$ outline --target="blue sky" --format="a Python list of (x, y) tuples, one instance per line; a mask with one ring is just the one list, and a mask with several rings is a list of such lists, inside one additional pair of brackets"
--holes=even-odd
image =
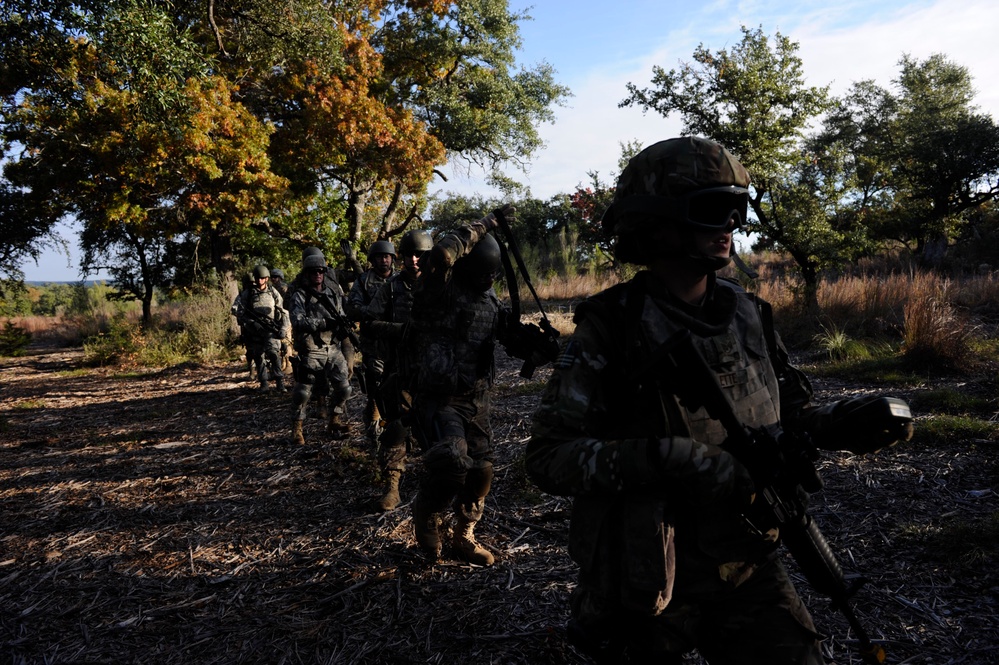
[[(970, 69), (977, 92), (976, 104), (999, 121), (999, 10), (993, 0), (845, 0), (835, 3), (808, 0), (766, 0), (689, 2), (640, 0), (509, 0), (513, 11), (526, 11), (534, 19), (521, 24), (522, 47), (517, 60), (527, 66), (546, 61), (556, 70), (556, 79), (574, 92), (564, 107), (556, 109), (556, 123), (539, 128), (547, 146), (536, 155), (527, 173), (511, 170), (507, 174), (530, 187), (532, 195), (543, 199), (587, 181), (587, 172), (596, 171), (607, 181), (615, 173), (622, 143), (637, 140), (644, 145), (679, 134), (680, 120), (617, 106), (627, 93), (625, 84), (648, 85), (654, 64), (671, 70), (690, 58), (699, 43), (712, 51), (732, 47), (741, 40), (740, 26), (759, 27), (768, 35), (779, 32), (797, 42), (809, 85), (830, 85), (834, 95), (844, 93), (854, 81), (871, 79), (886, 87), (898, 73), (898, 62), (904, 53), (920, 61), (937, 52)], [(78, 259), (50, 253), (23, 267), (28, 280), (70, 281), (78, 278)], [(457, 163), (443, 169), (449, 181), (435, 183), (435, 191), (493, 196), (497, 193), (483, 183), (482, 174)], [(68, 228), (63, 235), (75, 246), (76, 235)]]

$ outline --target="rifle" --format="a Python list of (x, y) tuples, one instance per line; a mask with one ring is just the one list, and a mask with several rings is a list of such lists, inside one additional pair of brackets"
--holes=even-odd
[(336, 305), (329, 295), (324, 292), (308, 288), (307, 293), (316, 298), (327, 309), (330, 318), (343, 334), (339, 339), (348, 338), (355, 349), (359, 349), (361, 341), (353, 329), (353, 324), (344, 315), (340, 313)]
[[(559, 333), (550, 322), (530, 278), (530, 274), (522, 257), (517, 241), (506, 216), (499, 211), (494, 211), (495, 218), (508, 243), (499, 242), (501, 260), (507, 280), (511, 303), (511, 313), (514, 324), (510, 325), (500, 342), (510, 356), (524, 361), (520, 371), (520, 377), (531, 379), (537, 366), (555, 361), (559, 353)], [(516, 272), (510, 259), (512, 254), (523, 280), (533, 297), (540, 313), (540, 325), (521, 322), (521, 307), (519, 289), (516, 278)]]
[[(738, 419), (728, 395), (723, 391), (717, 377), (692, 342), (690, 332), (683, 330), (673, 335), (656, 353), (650, 366), (655, 374), (678, 377), (667, 387), (691, 412), (703, 407), (711, 417), (722, 424), (728, 436), (723, 447), (748, 469), (758, 494), (744, 517), (750, 527), (761, 534), (774, 527), (778, 528), (781, 539), (814, 589), (830, 598), (833, 606), (840, 610), (857, 636), (863, 663), (882, 665), (886, 658), (882, 647), (873, 643), (857, 617), (849, 601), (865, 580), (848, 586), (841, 567), (828, 542), (811, 516), (807, 514), (801, 491), (811, 493), (821, 489), (822, 483), (814, 464), (818, 454), (807, 436), (744, 426)], [(662, 372), (660, 363), (665, 363), (666, 373)]]
[(278, 322), (259, 313), (251, 308), (246, 307), (242, 309), (241, 315), (245, 316), (268, 332), (273, 338), (281, 338), (281, 327)]

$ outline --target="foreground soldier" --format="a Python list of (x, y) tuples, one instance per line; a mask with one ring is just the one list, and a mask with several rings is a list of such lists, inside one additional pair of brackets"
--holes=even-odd
[[(766, 305), (713, 273), (731, 262), (733, 230), (746, 219), (749, 176), (740, 163), (720, 145), (697, 137), (657, 142), (634, 157), (620, 176), (613, 205), (604, 217), (605, 230), (615, 236), (618, 259), (649, 267), (631, 280), (591, 298), (576, 310), (576, 331), (560, 357), (536, 413), (525, 459), (529, 475), (546, 492), (574, 497), (569, 552), (581, 570), (571, 600), (570, 639), (599, 662), (675, 664), (695, 647), (711, 664), (822, 664), (816, 627), (776, 555), (776, 534), (771, 530), (753, 532), (743, 515), (753, 499), (754, 485), (746, 468), (726, 449), (727, 431), (701, 408), (691, 410), (665, 386), (689, 383), (693, 376), (668, 376), (657, 355), (679, 332), (704, 357), (746, 428), (776, 427), (783, 416), (784, 424), (814, 430), (832, 421), (836, 409), (807, 407), (811, 391), (803, 376), (787, 364), (787, 357), (770, 324)], [(889, 418), (871, 423), (838, 441), (817, 436), (826, 445), (867, 453), (911, 435), (911, 420)], [(769, 459), (775, 474), (781, 462)]]
[(405, 326), (410, 322), (413, 299), (413, 289), (420, 275), (419, 260), (433, 245), (432, 236), (425, 230), (410, 230), (401, 237), (399, 249), (404, 268), (392, 276), (376, 294), (365, 310), (365, 317), (370, 320), (362, 326), (362, 334), (366, 333), (377, 341), (380, 348), (379, 355), (385, 359), (385, 375), (387, 379), (379, 388), (378, 397), (386, 424), (378, 438), (378, 461), (386, 484), (384, 493), (378, 503), (382, 511), (394, 510), (400, 501), (399, 486), (405, 468), (410, 430), (407, 420), (410, 414), (411, 396), (406, 386), (410, 368), (416, 360), (405, 355), (410, 351), (404, 344)]
[(281, 357), (281, 341), (291, 329), (287, 312), (283, 309), (283, 300), (278, 291), (269, 285), (270, 273), (266, 266), (258, 265), (252, 271), (253, 283), (242, 291), (235, 299), (231, 310), (241, 328), (248, 360), (255, 369), (261, 390), (266, 391), (270, 389), (269, 380), (274, 379), (278, 392), (284, 392), (285, 388)]
[(327, 265), (322, 253), (308, 253), (303, 260), (303, 282), (294, 292), (291, 298), (290, 310), (295, 348), (297, 353), (296, 382), (293, 396), (294, 412), (292, 437), (297, 444), (304, 444), (303, 422), (306, 416), (307, 407), (314, 390), (321, 395), (329, 394), (328, 415), (328, 433), (336, 437), (344, 436), (350, 430), (343, 419), (346, 402), (351, 392), (346, 362), (340, 349), (340, 341), (346, 334), (337, 318), (343, 318), (341, 290), (326, 282)]
[(492, 430), (489, 422), (491, 389), (495, 371), (494, 352), (496, 337), (501, 330), (502, 308), (492, 287), (501, 267), (500, 246), (488, 232), (497, 226), (496, 215), (513, 216), (513, 208), (509, 206), (473, 223), (467, 224), (443, 237), (421, 260), (421, 275), (413, 296), (412, 327), (416, 363), (413, 429), (423, 448), (423, 475), (412, 508), (415, 536), (422, 550), (435, 559), (443, 550), (439, 532), (441, 513), (453, 499), (455, 520), (452, 544), (456, 554), (473, 564), (491, 565), (495, 557), (475, 540), (473, 529), (482, 516), (493, 476)]
[[(394, 264), (396, 257), (395, 247), (390, 241), (375, 241), (368, 250), (368, 257), (371, 267), (355, 279), (345, 302), (345, 309), (348, 316), (352, 321), (361, 322), (368, 320), (366, 310), (377, 292), (394, 273)], [(378, 410), (376, 397), (385, 369), (384, 353), (380, 351), (377, 341), (370, 334), (361, 333), (362, 370), (367, 397), (363, 418), (367, 434), (374, 442), (380, 432), (381, 415)]]

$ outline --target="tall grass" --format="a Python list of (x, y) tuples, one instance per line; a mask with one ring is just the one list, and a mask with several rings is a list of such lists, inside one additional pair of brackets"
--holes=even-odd
[[(819, 349), (833, 360), (852, 360), (896, 354), (913, 363), (955, 369), (982, 353), (998, 347), (988, 326), (999, 324), (999, 276), (993, 273), (951, 278), (899, 264), (861, 265), (853, 273), (826, 277), (820, 282), (818, 311), (803, 312), (794, 295), (800, 291), (793, 273), (778, 254), (751, 256), (751, 262), (761, 274), (753, 281), (730, 268), (728, 273), (773, 306), (776, 327), (792, 348)], [(210, 363), (237, 357), (228, 300), (218, 288), (204, 288), (198, 293), (155, 304), (152, 324), (142, 329), (138, 303), (109, 302), (96, 288), (77, 298), (73, 311), (54, 317), (14, 317), (4, 319), (38, 339), (83, 344), (91, 362), (164, 366), (188, 361)], [(590, 268), (537, 277), (541, 270), (530, 267), (533, 256), (527, 258), (536, 289), (554, 326), (565, 336), (573, 332), (572, 314), (578, 302), (631, 276), (633, 269), (622, 275)], [(537, 318), (533, 297), (522, 284), (520, 297), (524, 312)]]

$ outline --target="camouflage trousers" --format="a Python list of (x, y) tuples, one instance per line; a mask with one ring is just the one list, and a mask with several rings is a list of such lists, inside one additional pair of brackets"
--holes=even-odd
[(246, 341), (246, 358), (252, 362), (256, 372), (257, 379), (261, 381), (283, 378), (281, 352), (281, 340), (272, 338), (261, 339), (257, 338), (252, 338)]
[(331, 411), (342, 414), (345, 410), (345, 404), (351, 393), (351, 388), (349, 383), (347, 363), (339, 348), (332, 345), (321, 349), (299, 350), (298, 356), (299, 360), (295, 375), (296, 382), (293, 394), (293, 402), (296, 420), (305, 420), (307, 407), (314, 391), (321, 395), (329, 395), (329, 406)]
[(581, 583), (573, 592), (570, 638), (599, 663), (681, 665), (684, 653), (697, 649), (710, 665), (823, 665), (824, 661), (819, 648), (819, 638), (810, 615), (793, 586), (784, 567), (774, 557), (757, 568), (751, 577), (737, 587), (728, 586), (710, 595), (674, 596), (664, 612), (657, 616), (631, 614), (615, 607)]
[(488, 392), (480, 391), (466, 396), (448, 396), (419, 394), (415, 397), (413, 407), (413, 433), (423, 450), (423, 475), (420, 481), (420, 494), (435, 513), (441, 510), (454, 498), (460, 504), (481, 505), (491, 486), (493, 453), (490, 418), (490, 400)]

